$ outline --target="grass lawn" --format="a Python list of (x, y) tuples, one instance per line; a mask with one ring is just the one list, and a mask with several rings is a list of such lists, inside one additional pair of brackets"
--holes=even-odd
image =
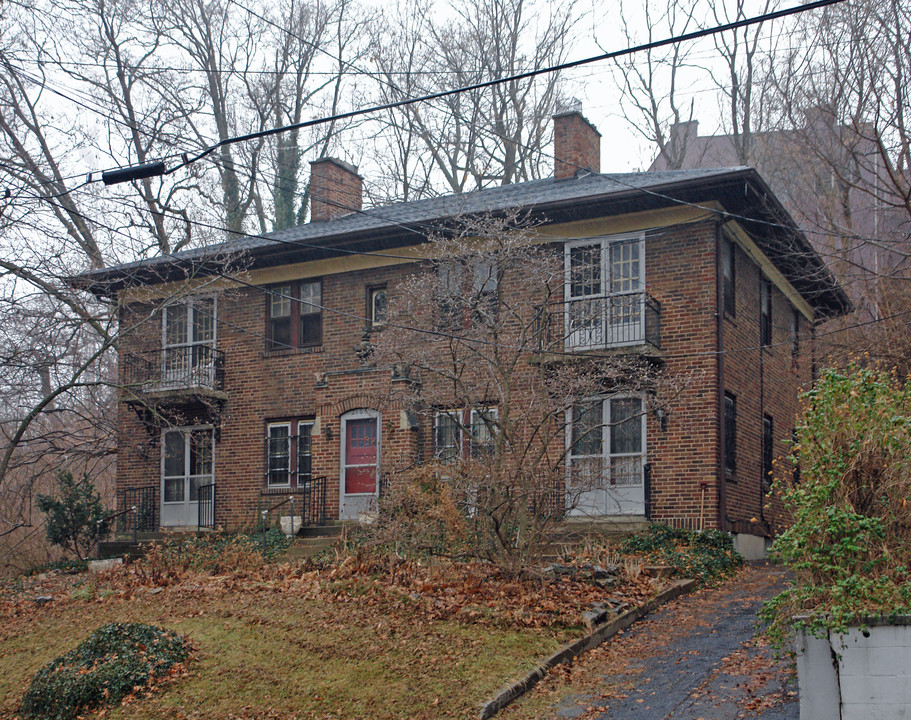
[[(107, 711), (106, 718), (464, 718), (473, 715), (478, 705), (509, 679), (528, 669), (575, 631), (458, 622), (419, 613), (418, 602), (409, 592), (372, 592), (368, 582), (327, 599), (314, 590), (314, 582), (299, 576), (281, 580), (188, 577), (155, 593), (119, 582), (114, 575), (95, 581), (79, 578), (95, 593), (72, 592), (73, 579), (55, 576), (4, 598), (0, 612), (0, 716), (15, 717), (20, 696), (39, 667), (78, 644), (97, 627), (109, 621), (138, 621), (169, 628), (188, 636), (197, 650), (186, 671), (148, 696)], [(53, 593), (54, 602), (36, 608), (33, 596)]]

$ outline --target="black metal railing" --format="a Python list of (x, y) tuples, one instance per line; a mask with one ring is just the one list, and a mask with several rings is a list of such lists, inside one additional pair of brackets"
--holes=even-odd
[(296, 479), (296, 486), (274, 487), (264, 487), (261, 493), (264, 496), (294, 496), (295, 507), (301, 520), (302, 525), (324, 525), (326, 521), (326, 505), (327, 479), (326, 475), (313, 477), (298, 475)]
[(197, 530), (201, 530), (204, 528), (211, 529), (215, 529), (215, 508), (216, 488), (214, 482), (197, 487)]
[(660, 328), (661, 304), (645, 292), (607, 295), (553, 302), (540, 308), (536, 329), (541, 350), (558, 352), (650, 344), (656, 348), (660, 348)]
[(122, 511), (135, 507), (136, 513), (124, 513), (118, 519), (118, 532), (124, 534), (142, 532), (154, 532), (159, 528), (158, 513), (158, 485), (151, 485), (137, 488), (126, 488), (121, 490), (118, 505)]
[(144, 392), (154, 392), (166, 390), (201, 389), (220, 391), (224, 389), (224, 351), (205, 345), (190, 345), (129, 354), (124, 355), (123, 380), (125, 385), (139, 389)]

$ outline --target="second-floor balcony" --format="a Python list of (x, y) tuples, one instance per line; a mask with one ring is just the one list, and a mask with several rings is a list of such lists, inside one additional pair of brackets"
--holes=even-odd
[(628, 293), (569, 299), (550, 303), (541, 310), (539, 335), (542, 352), (568, 352), (619, 348), (649, 345), (660, 350), (660, 328), (661, 304), (645, 292)]
[(224, 352), (204, 343), (191, 345), (177, 346), (150, 351), (130, 353), (124, 356), (123, 379), (124, 385), (135, 392), (161, 395), (186, 391), (217, 393), (224, 390)]

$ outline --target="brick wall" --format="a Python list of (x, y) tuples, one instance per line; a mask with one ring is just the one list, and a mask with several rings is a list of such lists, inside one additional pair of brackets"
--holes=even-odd
[[(704, 222), (646, 234), (646, 283), (648, 292), (661, 303), (661, 349), (666, 371), (684, 379), (680, 393), (661, 398), (668, 412), (665, 430), (650, 411), (647, 417), (647, 459), (652, 469), (653, 518), (719, 528), (722, 482), (727, 496), (727, 516), (743, 524), (755, 517), (773, 524), (780, 516), (779, 509), (760, 510), (762, 414), (773, 415), (777, 454), (784, 454), (797, 411), (797, 387), (810, 379), (809, 342), (801, 343), (803, 353), (794, 361), (789, 342), (790, 302), (776, 289), (773, 293), (773, 346), (759, 351), (759, 269), (741, 250), (736, 253), (736, 316), (724, 318), (725, 357), (717, 357), (717, 294), (716, 223)], [(385, 283), (394, 302), (397, 282), (417, 266), (401, 265), (322, 277), (322, 303), (343, 313), (322, 313), (322, 346), (306, 349), (268, 350), (265, 293), (249, 288), (227, 291), (218, 296), (218, 347), (225, 352), (225, 380), (227, 392), (215, 449), (215, 472), (218, 489), (217, 524), (231, 526), (252, 523), (263, 500), (266, 425), (269, 421), (319, 417), (322, 425), (313, 438), (313, 474), (328, 477), (327, 501), (329, 517), (338, 515), (340, 475), (341, 416), (352, 409), (369, 408), (382, 411), (382, 455), (384, 470), (409, 465), (433, 449), (432, 421), (429, 414), (417, 430), (402, 420), (401, 406), (389, 399), (395, 388), (388, 373), (363, 366), (355, 352), (364, 331), (368, 287)], [(150, 433), (127, 403), (120, 403), (118, 488), (160, 483), (160, 431)], [(719, 478), (719, 370), (723, 370), (725, 387), (738, 397), (738, 467), (735, 479)], [(160, 345), (160, 318), (155, 318), (142, 331), (126, 336), (120, 352)], [(124, 311), (124, 327), (150, 312), (149, 306), (136, 305)], [(749, 527), (759, 534), (766, 532), (765, 526), (755, 522)]]

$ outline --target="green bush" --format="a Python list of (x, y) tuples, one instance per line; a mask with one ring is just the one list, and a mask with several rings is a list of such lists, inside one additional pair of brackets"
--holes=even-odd
[(671, 566), (677, 576), (697, 579), (708, 582), (730, 574), (743, 563), (743, 558), (734, 550), (732, 537), (728, 534), (717, 530), (695, 531), (677, 529), (667, 525), (654, 523), (648, 529), (625, 539), (622, 546), (623, 552), (639, 554), (649, 563)]
[(109, 623), (99, 628), (75, 649), (53, 660), (38, 671), (22, 699), (20, 711), (24, 717), (45, 720), (71, 720), (88, 710), (118, 703), (135, 689), (148, 686), (153, 678), (162, 676), (173, 666), (187, 659), (189, 649), (186, 640), (174, 633), (157, 627), (134, 623)]
[(800, 461), (801, 472), (799, 484), (776, 480), (775, 491), (780, 492), (793, 522), (775, 541), (772, 552), (794, 570), (798, 582), (763, 608), (763, 617), (771, 623), (770, 635), (781, 644), (788, 636), (794, 615), (815, 635), (841, 631), (871, 615), (911, 612), (911, 398), (911, 381), (900, 381), (884, 370), (851, 366), (844, 370), (825, 370), (813, 390), (805, 395), (806, 408), (792, 459)]
[[(104, 517), (104, 512), (100, 497), (96, 492), (94, 484), (87, 473), (77, 481), (70, 471), (59, 471), (56, 478), (57, 494), (53, 496), (39, 494), (36, 499), (39, 510), (45, 514), (46, 534), (49, 541), (74, 553), (81, 561), (88, 557), (96, 539), (96, 522)], [(106, 535), (107, 527), (102, 527), (102, 535)]]

